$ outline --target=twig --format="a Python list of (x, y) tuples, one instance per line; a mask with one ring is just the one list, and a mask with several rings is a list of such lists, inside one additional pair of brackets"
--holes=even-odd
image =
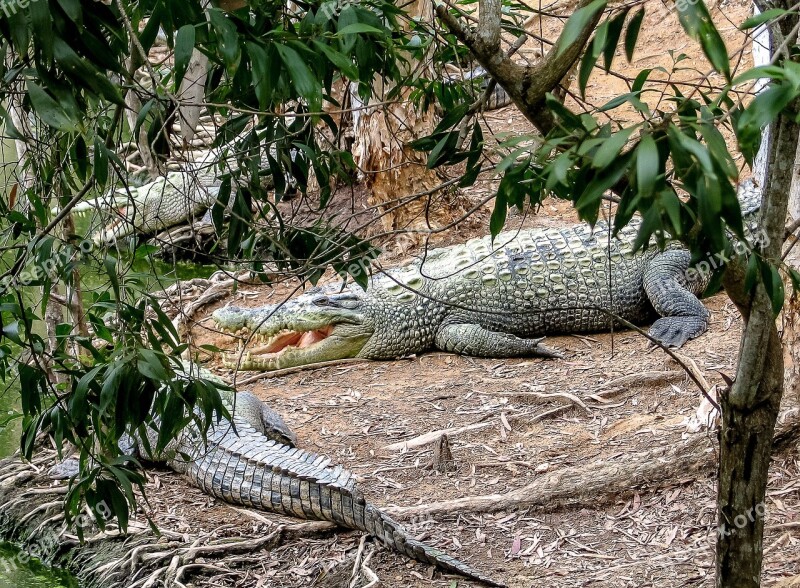
[(371, 568), (367, 565), (374, 554), (375, 550), (373, 549), (367, 556), (362, 564), (362, 570), (367, 577), (371, 581), (363, 588), (376, 588), (380, 582), (379, 578)]
[(303, 371), (319, 369), (343, 364), (362, 363), (371, 360), (359, 358), (348, 358), (346, 359), (334, 360), (303, 365), (260, 373), (241, 380), (237, 380), (237, 386), (243, 386), (267, 378), (275, 378)]
[[(542, 393), (533, 391), (526, 393), (514, 392), (513, 395), (518, 396), (531, 396), (544, 399), (553, 398), (565, 398), (584, 409), (587, 413), (591, 414), (591, 409), (579, 398), (573, 394), (566, 392)], [(524, 386), (528, 387), (532, 387), (532, 385), (525, 383)]]
[(362, 556), (364, 551), (367, 538), (367, 535), (362, 535), (357, 552), (351, 574), (349, 585), (350, 588), (355, 588), (359, 577), (359, 569), (361, 565), (362, 561)]

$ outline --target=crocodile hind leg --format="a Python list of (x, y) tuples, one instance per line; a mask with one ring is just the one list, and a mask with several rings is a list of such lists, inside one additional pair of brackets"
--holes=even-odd
[(472, 323), (458, 323), (446, 325), (440, 328), (435, 337), (435, 344), (438, 349), (459, 354), (481, 357), (491, 357), (498, 358), (505, 357), (536, 356), (562, 358), (562, 353), (540, 344), (544, 338), (524, 339), (512, 334), (492, 331)]
[(644, 288), (650, 302), (661, 317), (652, 324), (649, 334), (665, 345), (672, 347), (681, 347), (686, 341), (704, 333), (708, 328), (710, 314), (698, 298), (708, 284), (708, 279), (702, 278), (698, 272), (688, 272), (691, 259), (689, 251), (673, 250), (660, 253), (649, 262), (644, 272)]

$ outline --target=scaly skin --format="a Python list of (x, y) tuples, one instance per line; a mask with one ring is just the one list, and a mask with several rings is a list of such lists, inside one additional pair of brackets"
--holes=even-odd
[(143, 186), (130, 189), (130, 198), (115, 199), (123, 204), (115, 211), (116, 218), (94, 235), (93, 240), (97, 243), (113, 243), (119, 239), (135, 234), (151, 234), (182, 223), (193, 218), (200, 218), (204, 212), (214, 204), (219, 192), (219, 186), (216, 180), (188, 172), (171, 172)]
[(119, 239), (135, 234), (152, 234), (179, 224), (198, 218), (216, 202), (221, 182), (218, 161), (223, 160), (227, 147), (207, 151), (193, 162), (185, 163), (181, 171), (171, 171), (141, 186), (118, 190), (112, 194), (82, 202), (73, 208), (73, 213), (85, 213), (96, 210), (111, 214), (114, 218), (105, 226), (94, 233), (93, 240), (97, 243), (113, 243)]
[[(555, 356), (559, 353), (540, 344), (544, 335), (604, 331), (612, 327), (611, 313), (639, 326), (659, 317), (650, 327), (650, 335), (667, 345), (677, 347), (707, 330), (709, 314), (698, 298), (708, 284), (708, 275), (688, 271), (691, 255), (674, 242), (661, 252), (654, 246), (634, 253), (633, 246), (641, 222), (637, 217), (613, 239), (606, 224), (599, 221), (593, 230), (584, 224), (558, 229), (533, 229), (504, 233), (495, 238), (474, 239), (463, 245), (434, 250), (410, 266), (373, 276), (366, 291), (357, 286), (315, 288), (285, 304), (252, 309), (229, 307), (214, 311), (213, 318), (222, 330), (241, 335), (252, 333), (258, 347), (243, 354), (241, 363), (227, 357), (226, 363), (247, 370), (273, 370), (345, 358), (392, 359), (433, 349), (482, 357)], [(750, 231), (756, 224), (760, 194), (754, 186), (742, 185), (740, 198)]]
[[(485, 110), (493, 110), (502, 108), (511, 104), (512, 100), (503, 87), (498, 83), (496, 83), (484, 106)], [(484, 68), (477, 67), (472, 70), (463, 74), (460, 79), (467, 80), (477, 79), (481, 81), (480, 91), (484, 92), (491, 80)], [(453, 84), (453, 79), (448, 82)]]
[[(92, 236), (93, 242), (112, 244), (118, 240), (136, 234), (152, 234), (200, 217), (216, 202), (220, 185), (219, 175), (214, 164), (224, 150), (209, 151), (207, 156), (198, 162), (189, 165), (187, 171), (173, 171), (142, 186), (118, 191), (116, 196), (104, 197), (82, 202), (72, 210), (75, 214), (93, 210), (106, 210), (116, 217)], [(498, 109), (511, 104), (511, 99), (500, 85), (496, 84), (485, 105), (486, 110)], [(464, 79), (482, 78), (482, 89), (488, 85), (489, 79), (481, 67), (465, 74)], [(290, 185), (295, 181), (289, 177)]]
[[(233, 416), (232, 421), (214, 422), (207, 435), (208, 446), (204, 446), (198, 430), (192, 424), (159, 455), (148, 454), (144, 442), (133, 440), (140, 453), (151, 460), (164, 462), (207, 493), (227, 502), (305, 519), (329, 521), (345, 527), (371, 533), (391, 548), (412, 558), (493, 586), (504, 586), (447, 554), (410, 537), (399, 524), (364, 499), (351, 473), (340, 466), (331, 466), (329, 458), (294, 447), (295, 437), (278, 415), (254, 396), (244, 393), (223, 392), (223, 401)], [(155, 447), (157, 432), (151, 429), (148, 434), (150, 448)], [(199, 376), (213, 380), (211, 373), (201, 369)], [(232, 404), (235, 398), (235, 412)]]

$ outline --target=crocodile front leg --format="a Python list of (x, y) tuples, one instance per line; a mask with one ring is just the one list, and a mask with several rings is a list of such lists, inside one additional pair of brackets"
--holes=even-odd
[(229, 404), (235, 400), (235, 414), (246, 421), (257, 430), (268, 438), (290, 447), (295, 447), (297, 442), (296, 434), (292, 431), (279, 414), (253, 394), (248, 392), (231, 393), (226, 399)]
[(480, 357), (490, 357), (495, 358), (529, 356), (537, 356), (559, 358), (564, 357), (561, 353), (554, 349), (549, 348), (541, 344), (544, 338), (524, 339), (512, 334), (492, 331), (473, 323), (459, 323), (441, 326), (435, 337), (435, 344), (438, 349), (449, 352)]
[(704, 278), (697, 272), (692, 272), (691, 278), (688, 271), (691, 259), (690, 253), (682, 250), (673, 250), (658, 254), (648, 263), (643, 276), (645, 293), (654, 308), (662, 318), (655, 320), (648, 333), (665, 345), (672, 347), (681, 347), (687, 340), (697, 337), (708, 329), (710, 314), (697, 297), (708, 286), (708, 279)]

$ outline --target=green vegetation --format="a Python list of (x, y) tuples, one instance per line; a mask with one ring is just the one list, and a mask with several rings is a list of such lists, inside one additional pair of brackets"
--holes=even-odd
[[(8, 137), (25, 143), (28, 150), (14, 184), (0, 202), (0, 241), (4, 254), (0, 277), (0, 378), (21, 381), (23, 423), (21, 446), (26, 457), (34, 452), (36, 433), (46, 428), (59, 445), (66, 440), (81, 449), (81, 471), (65, 501), (68, 514), (75, 515), (84, 504), (110, 503), (123, 529), (143, 478), (138, 464), (121, 455), (117, 440), (158, 418), (161, 423), (160, 447), (191, 420), (204, 429), (214, 409), (225, 415), (213, 382), (174, 380), (178, 356), (186, 347), (152, 295), (148, 275), (137, 270), (152, 250), (133, 246), (127, 253), (100, 247), (86, 248), (68, 213), (82, 198), (130, 182), (118, 153), (121, 142), (143, 130), (158, 159), (167, 155), (167, 132), (180, 106), (177, 95), (195, 49), (211, 63), (204, 97), (210, 111), (226, 118), (214, 141), (238, 161), (235, 171), (221, 172), (220, 200), (211, 212), (233, 259), (246, 261), (258, 273), (270, 261), (314, 281), (329, 263), (344, 274), (374, 250), (361, 238), (323, 222), (302, 230), (283, 222), (273, 202), (285, 196), (290, 175), (305, 196), (313, 176), (320, 187), (315, 203), (323, 211), (330, 200), (332, 180), (351, 181), (356, 167), (349, 151), (321, 140), (321, 129), (337, 136), (339, 125), (322, 106), (340, 107), (333, 83), (348, 79), (360, 99), (391, 100), (410, 87), (419, 106), (438, 99), (447, 115), (416, 147), (429, 152), (429, 167), (466, 163), (462, 187), (471, 186), (485, 165), (483, 136), (466, 93), (414, 74), (416, 62), (463, 56), (465, 44), (543, 135), (532, 149), (530, 137), (515, 137), (497, 170), (503, 175), (490, 228), (499, 232), (509, 207), (536, 204), (549, 194), (572, 201), (584, 220), (596, 221), (605, 194), (613, 191), (619, 228), (636, 212), (645, 218), (638, 245), (672, 235), (698, 255), (730, 249), (730, 236), (745, 237), (735, 187), (739, 174), (719, 129), (731, 129), (746, 160), (752, 163), (764, 125), (772, 125), (773, 136), (764, 194), (763, 244), (751, 244), (749, 261), (729, 264), (719, 278), (747, 320), (738, 375), (723, 403), (719, 515), (723, 523), (763, 502), (772, 433), (783, 386), (781, 346), (773, 320), (785, 300), (780, 253), (790, 183), (799, 130), (795, 113), (800, 111), (800, 69), (796, 42), (798, 15), (785, 1), (763, 6), (772, 9), (743, 27), (769, 22), (776, 40), (774, 64), (731, 78), (728, 52), (702, 1), (676, 4), (686, 34), (700, 44), (713, 68), (728, 83), (720, 93), (699, 90), (685, 96), (675, 85), (663, 85), (665, 108), (650, 109), (643, 100), (651, 72), (645, 69), (631, 82), (630, 91), (591, 111), (573, 112), (551, 94), (578, 58), (581, 92), (596, 65), (609, 71), (619, 46), (630, 61), (645, 8), (610, 7), (604, 0), (583, 1), (566, 23), (555, 47), (536, 67), (524, 68), (501, 49), (501, 31), (519, 34), (520, 20), (498, 0), (483, 0), (477, 29), (458, 10), (439, 5), (435, 12), (445, 26), (413, 20), (393, 3), (381, 1), (272, 3), (259, 0), (231, 11), (180, 0), (112, 1), (36, 0), (0, 18), (3, 57), (2, 115)], [(719, 538), (718, 586), (754, 586), (759, 582), (762, 518)], [(174, 68), (163, 77), (144, 65), (147, 87), (135, 77), (161, 28), (174, 52)], [(603, 121), (603, 115), (625, 105), (634, 107), (642, 121), (623, 127)], [(770, 79), (769, 88), (752, 101), (740, 99), (742, 88), (759, 76)], [(125, 97), (133, 92), (143, 104), (136, 120), (125, 129)], [(81, 275), (102, 277), (102, 288), (80, 294)], [(222, 229), (224, 202), (233, 194), (231, 221)], [(376, 78), (384, 81), (389, 93), (373, 96)], [(263, 229), (267, 211), (279, 220)], [(274, 191), (264, 189), (263, 177), (271, 176)], [(800, 287), (800, 273), (789, 271), (793, 284)], [(35, 288), (39, 295), (32, 301), (23, 288)]]

